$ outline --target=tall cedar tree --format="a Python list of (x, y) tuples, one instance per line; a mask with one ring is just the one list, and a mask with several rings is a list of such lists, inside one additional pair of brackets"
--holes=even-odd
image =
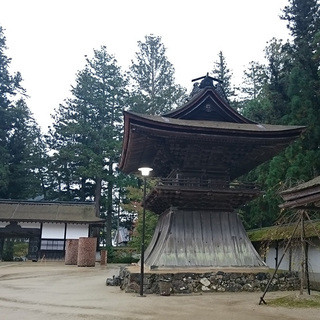
[(232, 101), (232, 98), (236, 97), (235, 96), (235, 89), (232, 85), (232, 84), (231, 80), (233, 75), (232, 71), (228, 68), (227, 63), (222, 51), (220, 51), (218, 55), (218, 60), (214, 62), (214, 67), (212, 71), (213, 75), (213, 76), (222, 81), (221, 86), (225, 94), (227, 99)]
[(113, 195), (117, 177), (116, 166), (120, 155), (122, 136), (122, 110), (124, 106), (126, 95), (126, 80), (113, 56), (108, 53), (106, 47), (102, 46), (99, 50), (94, 50), (94, 55), (92, 59), (86, 59), (87, 63), (84, 69), (78, 72), (76, 79), (76, 86), (71, 89), (73, 98), (67, 100), (65, 104), (61, 104), (54, 118), (54, 124), (50, 131), (49, 143), (54, 152), (52, 159), (56, 177), (55, 182), (58, 188), (57, 192), (65, 198), (70, 199), (94, 199), (96, 204), (96, 215), (106, 218), (106, 245), (111, 247), (111, 228), (113, 212)]
[(306, 181), (320, 174), (320, 153), (319, 149), (320, 133), (320, 97), (319, 92), (320, 84), (318, 71), (319, 67), (319, 59), (317, 59), (317, 50), (319, 46), (319, 6), (317, 1), (301, 0), (289, 0), (289, 6), (285, 7), (282, 19), (286, 20), (294, 42), (281, 45), (279, 41), (273, 40), (266, 49), (266, 54), (269, 64), (267, 68), (267, 85), (263, 87), (262, 95), (254, 100), (264, 99), (268, 108), (264, 109), (263, 119), (275, 124), (306, 125), (307, 130), (303, 137), (291, 145), (282, 153), (250, 174), (251, 178), (261, 183), (263, 189), (267, 190), (264, 196), (254, 201), (244, 209), (244, 217), (249, 227), (267, 226), (273, 223), (279, 213), (278, 205), (280, 200), (278, 194), (279, 190), (288, 188), (302, 181)]
[(130, 103), (130, 110), (136, 112), (157, 115), (165, 113), (169, 111), (174, 107), (181, 104), (185, 96), (186, 90), (179, 85), (175, 84), (174, 75), (174, 67), (168, 60), (166, 56), (166, 49), (161, 41), (161, 37), (152, 35), (145, 36), (145, 42), (138, 41), (139, 50), (136, 54), (135, 58), (132, 62), (130, 68), (130, 76), (133, 90), (132, 91)]
[(269, 113), (269, 102), (267, 98), (266, 92), (267, 82), (266, 67), (258, 62), (251, 61), (248, 66), (247, 70), (244, 71), (243, 82), (241, 89), (242, 99), (239, 106), (244, 116), (252, 120), (259, 122), (264, 122), (268, 123), (267, 116)]
[(7, 57), (5, 53), (6, 48), (6, 39), (2, 28), (0, 25), (0, 198), (26, 199), (42, 194), (41, 183), (41, 175), (43, 164), (44, 146), (39, 128), (33, 118), (24, 100), (25, 96), (25, 90), (21, 87), (22, 78), (19, 72), (13, 75), (9, 74), (9, 68), (11, 59)]

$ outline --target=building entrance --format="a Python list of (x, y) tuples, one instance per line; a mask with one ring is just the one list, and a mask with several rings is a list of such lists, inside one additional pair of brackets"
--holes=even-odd
[[(37, 261), (39, 256), (40, 236), (40, 228), (24, 228), (20, 226), (17, 222), (11, 222), (7, 226), (0, 228), (0, 260), (7, 259), (11, 259), (11, 254), (13, 256), (13, 247), (15, 239), (25, 239), (28, 244), (28, 249), (27, 258), (30, 260)], [(9, 251), (12, 250), (12, 253)], [(4, 249), (6, 250), (4, 253)]]

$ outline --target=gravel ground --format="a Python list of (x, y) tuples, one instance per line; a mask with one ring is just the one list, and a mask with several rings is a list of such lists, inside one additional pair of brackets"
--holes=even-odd
[[(191, 319), (248, 320), (291, 319), (319, 320), (319, 309), (291, 309), (259, 305), (258, 304), (261, 293), (208, 293), (201, 295), (172, 295), (168, 297), (156, 295), (149, 295), (145, 297), (140, 297), (136, 294), (125, 293), (117, 287), (105, 286), (106, 278), (118, 275), (119, 265), (100, 266), (99, 264), (91, 268), (82, 268), (75, 266), (67, 266), (59, 262), (30, 262), (0, 263), (0, 320), (81, 320), (85, 319), (100, 320), (166, 319), (182, 320)], [(266, 300), (276, 297), (288, 295), (288, 292), (279, 292), (275, 293), (267, 293)]]

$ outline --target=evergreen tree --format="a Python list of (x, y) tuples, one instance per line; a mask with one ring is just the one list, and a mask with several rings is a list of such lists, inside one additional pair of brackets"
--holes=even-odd
[(12, 128), (8, 140), (8, 149), (10, 154), (9, 161), (9, 182), (7, 188), (6, 197), (16, 199), (25, 199), (32, 198), (38, 195), (43, 195), (42, 181), (44, 172), (46, 165), (45, 158), (46, 160), (46, 146), (44, 142), (39, 128), (32, 116), (27, 106), (23, 100), (18, 100), (13, 109), (13, 119)]
[(130, 69), (130, 76), (133, 90), (130, 101), (130, 109), (135, 112), (159, 115), (168, 112), (175, 106), (180, 105), (185, 97), (185, 89), (174, 83), (174, 67), (168, 60), (166, 56), (166, 50), (159, 36), (149, 35), (145, 37), (145, 42), (138, 41), (139, 50), (136, 54), (135, 58), (132, 62)]
[(53, 128), (51, 128), (49, 140), (51, 148), (55, 151), (53, 158), (55, 165), (57, 192), (70, 199), (94, 199), (96, 204), (96, 214), (106, 218), (106, 245), (111, 246), (111, 226), (113, 211), (113, 193), (116, 180), (116, 173), (115, 169), (120, 155), (122, 135), (122, 112), (126, 95), (126, 80), (117, 64), (115, 58), (107, 52), (106, 47), (101, 47), (100, 50), (94, 50), (94, 57), (87, 60), (87, 64), (84, 69), (77, 74), (76, 85), (72, 90), (73, 98), (67, 100), (65, 104), (60, 105), (54, 120)]
[(13, 75), (10, 74), (9, 69), (11, 59), (7, 57), (5, 53), (6, 47), (6, 39), (4, 35), (2, 27), (0, 25), (0, 198), (4, 198), (25, 199), (42, 193), (41, 186), (41, 171), (44, 164), (43, 161), (44, 146), (40, 131), (29, 110), (24, 100), (25, 96), (25, 91), (21, 85), (22, 78), (19, 72)]
[(241, 89), (242, 95), (242, 100), (240, 106), (243, 115), (252, 120), (259, 122), (267, 122), (267, 114), (269, 114), (270, 103), (269, 102), (266, 94), (267, 78), (266, 73), (265, 66), (257, 62), (251, 61), (249, 65), (247, 70), (244, 71), (243, 84)]
[(265, 50), (265, 54), (268, 64), (266, 67), (267, 84), (265, 93), (271, 105), (271, 108), (267, 117), (269, 123), (278, 124), (282, 124), (285, 122), (283, 118), (288, 112), (288, 96), (287, 92), (288, 86), (289, 71), (292, 66), (292, 57), (289, 43), (282, 44), (284, 43), (280, 40), (273, 38), (268, 44)]
[(244, 79), (242, 89), (241, 89), (246, 98), (253, 99), (253, 100), (257, 99), (263, 88), (264, 87), (266, 78), (265, 73), (265, 67), (261, 64), (257, 62), (253, 61), (252, 60), (249, 64), (248, 69), (244, 71)]
[(319, 6), (317, 1), (301, 0), (289, 0), (289, 6), (285, 7), (283, 18), (288, 21), (288, 27), (293, 38), (293, 42), (282, 45), (279, 41), (273, 40), (265, 52), (269, 62), (267, 70), (268, 79), (266, 89), (264, 93), (270, 107), (270, 112), (265, 114), (265, 118), (269, 119), (271, 123), (295, 125), (306, 125), (307, 129), (303, 137), (291, 145), (282, 153), (274, 158), (268, 163), (261, 166), (250, 174), (249, 178), (260, 182), (266, 194), (249, 204), (244, 211), (244, 217), (250, 227), (265, 226), (273, 223), (279, 212), (278, 205), (280, 200), (278, 195), (279, 191), (295, 185), (300, 182), (308, 180), (320, 174), (320, 153), (319, 149), (320, 133), (320, 99), (319, 90), (320, 86), (319, 75), (319, 60), (317, 56), (319, 40)]
[(226, 60), (221, 50), (218, 55), (218, 60), (214, 62), (214, 68), (212, 71), (214, 77), (222, 81), (221, 86), (228, 100), (232, 100), (233, 97), (234, 99), (235, 93), (235, 89), (232, 85), (231, 80), (233, 75), (227, 65)]
[(290, 69), (287, 93), (289, 100), (288, 106), (289, 110), (288, 114), (284, 119), (288, 124), (301, 125), (307, 125), (307, 130), (303, 140), (302, 139), (287, 150), (286, 156), (290, 158), (290, 165), (286, 173), (285, 179), (289, 180), (296, 179), (299, 181), (311, 179), (315, 176), (320, 174), (320, 153), (319, 149), (320, 133), (320, 96), (319, 92), (320, 82), (318, 71), (320, 62), (315, 59), (315, 54), (317, 51), (317, 36), (320, 31), (319, 3), (315, 0), (289, 0), (290, 6), (285, 7), (283, 19), (288, 20), (288, 27), (293, 37), (293, 42), (291, 47), (292, 55), (292, 68)]

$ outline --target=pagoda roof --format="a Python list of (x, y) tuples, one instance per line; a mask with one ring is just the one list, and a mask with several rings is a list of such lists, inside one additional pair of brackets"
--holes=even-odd
[(240, 114), (228, 104), (224, 97), (219, 92), (216, 87), (210, 86), (201, 90), (195, 95), (185, 104), (181, 107), (174, 110), (163, 115), (163, 117), (182, 119), (196, 120), (219, 121), (223, 122), (246, 123), (256, 123), (244, 117)]
[[(136, 172), (139, 167), (147, 165), (152, 167), (156, 176), (166, 176), (172, 168), (190, 169), (198, 167), (207, 170), (220, 167), (231, 168), (230, 177), (233, 179), (244, 174), (265, 161), (270, 159), (281, 151), (291, 142), (298, 137), (305, 128), (301, 126), (284, 126), (250, 123), (228, 122), (201, 120), (179, 119), (162, 116), (156, 116), (137, 114), (130, 112), (124, 112), (125, 129), (120, 169), (126, 173)], [(193, 163), (186, 164), (191, 158), (193, 159)]]
[(280, 133), (287, 135), (289, 131), (292, 132), (300, 131), (306, 127), (298, 126), (272, 125), (268, 124), (246, 123), (239, 123), (216, 121), (181, 119), (171, 118), (164, 116), (149, 115), (141, 114), (125, 111), (124, 114), (129, 121), (138, 123), (141, 122), (146, 126), (165, 129), (172, 131), (180, 132), (188, 130), (189, 131), (197, 131), (200, 133), (208, 133), (214, 131), (221, 131), (221, 133), (225, 132), (229, 134), (239, 134), (240, 131), (244, 134), (248, 133), (250, 136), (259, 134), (264, 136), (269, 134)]
[(260, 195), (261, 191), (257, 188), (246, 188), (246, 185), (240, 185), (230, 184), (230, 187), (210, 188), (181, 186), (178, 184), (175, 186), (162, 185), (161, 180), (160, 180), (159, 184), (155, 186), (146, 198), (146, 208), (157, 214), (160, 214), (170, 207), (179, 207), (179, 209), (199, 209), (224, 212), (231, 212)]
[(204, 171), (208, 174), (215, 172), (223, 172), (232, 180), (248, 172), (260, 164), (270, 159), (284, 149), (304, 131), (305, 127), (301, 126), (291, 126), (260, 124), (254, 122), (244, 117), (229, 105), (224, 95), (220, 84), (214, 85), (213, 81), (220, 81), (207, 75), (194, 80), (203, 79), (200, 84), (195, 84), (191, 99), (181, 107), (163, 115), (145, 115), (124, 111), (124, 136), (122, 154), (119, 168), (126, 173), (137, 172), (138, 168), (144, 166), (152, 166), (154, 176), (165, 177), (173, 170), (191, 171), (196, 172)]

